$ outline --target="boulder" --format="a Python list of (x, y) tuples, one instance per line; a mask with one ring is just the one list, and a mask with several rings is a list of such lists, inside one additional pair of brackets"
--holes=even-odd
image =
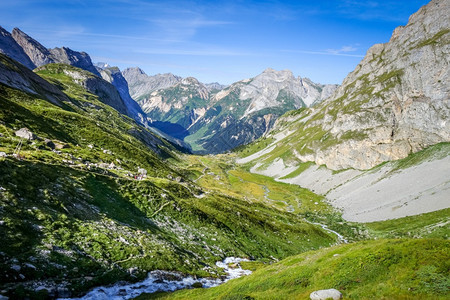
[(17, 136), (28, 140), (34, 140), (38, 137), (36, 135), (32, 133), (29, 129), (25, 128), (22, 128), (15, 132), (16, 137)]
[(335, 289), (328, 289), (324, 290), (321, 290), (315, 291), (310, 294), (310, 299), (313, 300), (317, 300), (334, 299), (332, 300), (342, 299), (342, 293)]
[(53, 141), (49, 139), (45, 139), (44, 141), (45, 145), (52, 149), (52, 150), (55, 149), (56, 146), (54, 142), (53, 144)]

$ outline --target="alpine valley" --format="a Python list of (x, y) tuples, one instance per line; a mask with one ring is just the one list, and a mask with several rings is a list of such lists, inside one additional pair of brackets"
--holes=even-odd
[(0, 27), (0, 299), (49, 299), (83, 297), (87, 299), (388, 299), (448, 299), (450, 295), (450, 120), (450, 1), (433, 0), (410, 17), (408, 25), (397, 27), (388, 43), (374, 45), (341, 85), (324, 85), (293, 75), (291, 71), (267, 69), (257, 76), (225, 86), (218, 83), (205, 84), (192, 77), (182, 78), (171, 73), (149, 76), (139, 68), (120, 70), (105, 63), (93, 63), (89, 55), (66, 47), (49, 49), (16, 27), (11, 33)]

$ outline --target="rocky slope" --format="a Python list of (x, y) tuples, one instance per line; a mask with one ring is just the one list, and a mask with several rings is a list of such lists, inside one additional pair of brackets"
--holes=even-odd
[(49, 64), (38, 68), (35, 70), (44, 74), (63, 74), (70, 78), (73, 82), (87, 91), (97, 96), (99, 100), (115, 109), (122, 114), (127, 115), (132, 115), (128, 109), (126, 104), (119, 94), (116, 88), (111, 84), (105, 80), (94, 75), (90, 72), (72, 66), (61, 64)]
[(216, 90), (221, 86), (213, 85), (208, 87), (192, 77), (183, 79), (171, 87), (153, 91), (150, 95), (140, 97), (139, 103), (151, 120), (160, 122), (154, 124), (164, 131), (171, 130), (177, 125), (178, 131), (192, 147), (196, 151), (203, 153), (220, 153), (250, 142), (264, 134), (271, 128), (278, 116), (290, 110), (310, 105), (315, 102), (319, 102), (329, 96), (336, 86), (315, 84), (308, 79), (297, 78), (289, 71), (276, 71), (268, 68), (261, 74), (253, 78), (237, 82), (221, 90)]
[(408, 24), (397, 28), (388, 43), (375, 45), (369, 49), (365, 57), (352, 73), (346, 77), (342, 84), (328, 100), (310, 109), (289, 114), (279, 120), (272, 133), (267, 136), (273, 138), (279, 133), (285, 136), (271, 153), (275, 156), (283, 155), (288, 163), (311, 161), (335, 170), (349, 168), (368, 169), (385, 161), (403, 158), (428, 146), (441, 142), (450, 141), (450, 84), (449, 80), (450, 22), (446, 16), (450, 13), (450, 3), (446, 1), (433, 0), (410, 17)]
[(128, 84), (124, 77), (123, 77), (121, 72), (119, 68), (115, 67), (105, 66), (104, 68), (100, 68), (99, 72), (102, 78), (113, 85), (117, 89), (127, 108), (131, 115), (139, 122), (143, 124), (147, 124), (147, 118), (138, 103), (131, 98), (129, 91)]
[(30, 69), (34, 69), (36, 66), (31, 60), (25, 52), (23, 48), (17, 43), (10, 33), (0, 26), (0, 53), (4, 54), (19, 62), (25, 66)]
[(36, 67), (38, 67), (50, 63), (59, 63), (68, 64), (88, 71), (98, 76), (101, 76), (92, 63), (90, 56), (87, 53), (74, 51), (66, 47), (50, 49), (46, 48), (36, 40), (29, 36), (18, 28), (14, 28), (12, 32), (12, 36), (19, 46), (20, 45)]
[(155, 90), (164, 89), (172, 86), (179, 82), (182, 78), (178, 76), (174, 75), (170, 73), (162, 74), (158, 74), (153, 76), (149, 76), (141, 69), (136, 67), (134, 68), (128, 68), (122, 71), (122, 74), (128, 83), (131, 97), (137, 101), (141, 100), (142, 98), (147, 96)]

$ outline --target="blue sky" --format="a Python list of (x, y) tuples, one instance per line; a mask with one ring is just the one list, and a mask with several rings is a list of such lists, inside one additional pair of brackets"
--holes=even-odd
[(253, 77), (269, 67), (279, 70), (290, 69), (296, 76), (307, 77), (319, 83), (341, 83), (345, 76), (354, 69), (371, 45), (388, 41), (395, 27), (406, 24), (410, 15), (429, 2), (425, 0), (359, 0), (259, 1), (155, 1), (133, 0), (17, 0), (11, 1), (1, 0), (0, 5), (0, 25), (10, 31), (16, 26), (49, 48), (65, 46), (89, 53), (94, 62), (101, 61), (124, 68), (131, 66), (140, 66), (148, 75), (170, 72), (183, 77), (193, 76), (204, 82), (217, 81), (226, 85), (242, 79)]

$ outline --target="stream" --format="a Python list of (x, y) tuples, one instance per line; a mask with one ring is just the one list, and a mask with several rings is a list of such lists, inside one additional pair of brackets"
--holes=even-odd
[[(223, 269), (227, 275), (223, 278), (196, 278), (184, 275), (177, 272), (163, 271), (158, 270), (150, 272), (145, 280), (135, 283), (120, 282), (109, 286), (95, 288), (82, 297), (78, 298), (61, 298), (58, 300), (72, 300), (76, 299), (89, 300), (121, 300), (134, 298), (144, 293), (165, 292), (172, 292), (180, 289), (191, 288), (193, 284), (200, 283), (204, 289), (220, 285), (232, 279), (251, 274), (251, 271), (242, 269), (239, 263), (243, 261), (248, 261), (247, 259), (231, 257), (227, 257), (222, 261), (216, 262), (216, 266)], [(236, 264), (235, 267), (230, 267), (231, 264)]]

